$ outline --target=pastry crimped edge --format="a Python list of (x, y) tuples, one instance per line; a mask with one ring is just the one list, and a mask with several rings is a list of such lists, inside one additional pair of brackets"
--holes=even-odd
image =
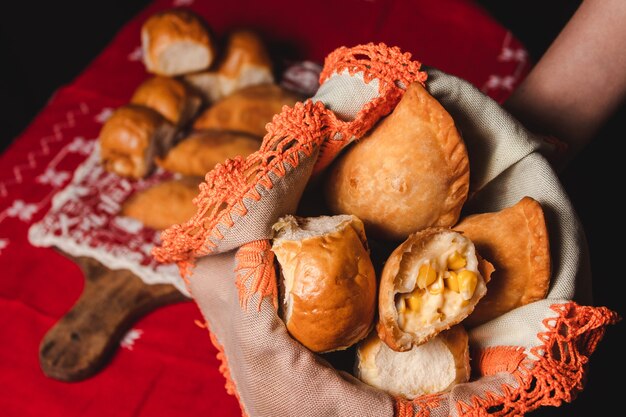
[[(545, 298), (549, 290), (551, 269), (549, 236), (543, 208), (540, 203), (530, 197), (526, 196), (512, 206), (508, 207), (496, 212), (475, 214), (461, 220), (455, 228), (460, 226), (460, 231), (468, 235), (474, 234), (470, 231), (462, 230), (467, 227), (464, 223), (473, 227), (480, 224), (480, 219), (490, 216), (500, 216), (513, 212), (523, 216), (530, 236), (528, 254), (530, 261), (530, 265), (527, 277), (527, 283), (523, 286), (524, 292), (519, 298), (518, 302), (500, 301), (506, 297), (505, 293), (499, 300), (498, 305), (512, 306), (504, 311), (497, 309), (497, 313), (490, 313), (487, 306), (491, 306), (491, 302), (479, 305), (477, 309), (468, 317), (467, 324), (471, 326), (476, 326), (482, 324), (518, 307)], [(497, 266), (500, 259), (491, 259)], [(494, 278), (498, 279), (505, 278), (498, 275)], [(491, 311), (496, 308), (491, 307)]]
[[(470, 174), (470, 165), (466, 147), (451, 115), (421, 84), (416, 82), (408, 86), (404, 95), (390, 115), (385, 118), (366, 136), (346, 150), (344, 155), (339, 157), (329, 175), (325, 189), (327, 203), (333, 213), (349, 213), (357, 215), (365, 222), (368, 233), (374, 237), (396, 240), (404, 239), (410, 234), (427, 227), (449, 227), (456, 223), (469, 192)], [(428, 129), (428, 139), (440, 152), (437, 156), (444, 167), (441, 176), (445, 181), (445, 196), (436, 199), (436, 207), (433, 218), (424, 223), (414, 222), (398, 221), (399, 214), (392, 215), (374, 202), (375, 210), (363, 202), (363, 197), (356, 196), (348, 183), (352, 181), (351, 166), (361, 164), (357, 157), (363, 157), (363, 147), (368, 146), (370, 153), (374, 143), (386, 142), (386, 146), (394, 147), (394, 141), (389, 141), (389, 137), (394, 138), (396, 128), (416, 121), (422, 121)], [(379, 186), (383, 199), (390, 200), (392, 197), (384, 187)], [(376, 168), (369, 168), (369, 178), (358, 179), (367, 182)], [(371, 196), (366, 196), (366, 202), (375, 201)], [(411, 134), (403, 131), (400, 138)], [(421, 138), (414, 135), (415, 141)], [(407, 179), (418, 181), (415, 177)], [(406, 143), (400, 145), (406, 147)]]
[[(470, 180), (470, 164), (467, 149), (462, 137), (461, 133), (457, 128), (451, 115), (435, 97), (431, 95), (436, 105), (440, 106), (448, 117), (448, 132), (444, 135), (440, 134), (436, 136), (441, 139), (443, 135), (443, 150), (449, 165), (452, 169), (451, 182), (449, 187), (450, 191), (446, 200), (447, 211), (440, 213), (439, 220), (431, 226), (439, 226), (444, 227), (451, 226), (458, 220), (462, 208), (468, 197)], [(423, 88), (420, 83), (414, 83), (415, 88)], [(425, 89), (424, 90), (430, 95), (430, 93)]]

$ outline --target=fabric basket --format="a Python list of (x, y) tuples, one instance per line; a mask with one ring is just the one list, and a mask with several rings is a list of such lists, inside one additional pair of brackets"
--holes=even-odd
[[(238, 398), (244, 416), (411, 416), (520, 415), (544, 405), (558, 405), (563, 401), (571, 401), (582, 388), (587, 364), (607, 325), (617, 322), (618, 316), (607, 308), (590, 306), (590, 275), (585, 238), (573, 208), (556, 175), (541, 152), (545, 142), (531, 134), (496, 103), (467, 82), (432, 68), (424, 70), (409, 54), (383, 44), (370, 44), (349, 48), (341, 47), (327, 57), (316, 96), (283, 111), (270, 122), (261, 149), (246, 159), (229, 160), (208, 173), (196, 201), (198, 213), (185, 224), (175, 226), (162, 233), (163, 245), (153, 251), (159, 261), (177, 262), (187, 281), (188, 288), (203, 314), (220, 358), (228, 392)], [(549, 230), (553, 265), (550, 291), (546, 299), (516, 309), (470, 331), (472, 379), (446, 393), (421, 397), (411, 401), (394, 397), (366, 385), (311, 352), (290, 337), (277, 313), (278, 293), (273, 254), (270, 249), (271, 227), (280, 216), (295, 213), (306, 187), (315, 183), (342, 149), (365, 134), (380, 119), (397, 105), (407, 84), (420, 81), (454, 118), (469, 151), (471, 175), (470, 196), (464, 208), (464, 214), (496, 211), (512, 205), (526, 195), (535, 198), (544, 209)]]

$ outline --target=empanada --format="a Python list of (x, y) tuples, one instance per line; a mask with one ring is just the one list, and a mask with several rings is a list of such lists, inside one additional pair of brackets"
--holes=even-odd
[(412, 233), (430, 226), (452, 226), (457, 222), (462, 206), (467, 198), (469, 187), (469, 164), (466, 148), (451, 116), (431, 94), (418, 82), (410, 85), (399, 103), (390, 115), (384, 119), (370, 133), (348, 149), (332, 168), (326, 183), (326, 198), (332, 212), (357, 215), (365, 224), (367, 233), (373, 237), (396, 240), (402, 240)]
[(487, 290), (486, 284), (492, 271), (490, 264), (479, 257), (471, 240), (460, 233), (447, 228), (429, 228), (412, 235), (393, 251), (385, 264), (380, 282), (378, 335), (392, 350), (405, 351), (428, 341), (439, 333), (466, 318), (485, 294)]
[(542, 208), (538, 202), (529, 197), (525, 197), (516, 204), (499, 212), (473, 215), (464, 219), (454, 227), (474, 242), (478, 251), (493, 263), (496, 270), (488, 286), (488, 292), (464, 323), (471, 326), (476, 326), (501, 315), (517, 307), (545, 298), (550, 285), (550, 255), (548, 234)]
[(271, 122), (274, 115), (280, 113), (284, 105), (293, 106), (301, 97), (275, 84), (262, 84), (243, 88), (216, 102), (199, 115), (193, 124), (194, 129), (213, 129), (238, 131), (261, 137), (267, 133), (265, 127), (267, 123)]
[(196, 213), (197, 208), (192, 201), (198, 194), (201, 178), (182, 178), (184, 179), (164, 181), (135, 194), (125, 202), (122, 208), (121, 215), (131, 217), (138, 220), (146, 226), (158, 230), (164, 230), (172, 225), (184, 223)]
[(219, 163), (223, 163), (228, 159), (238, 156), (246, 157), (260, 148), (261, 140), (245, 134), (222, 131), (199, 131), (192, 134), (178, 143), (163, 159), (156, 159), (157, 165), (168, 171), (190, 176), (204, 176)]

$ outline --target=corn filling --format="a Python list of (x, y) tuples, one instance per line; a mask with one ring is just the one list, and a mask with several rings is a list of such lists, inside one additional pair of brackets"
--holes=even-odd
[[(456, 248), (452, 252), (448, 251), (440, 256), (423, 261), (417, 270), (414, 289), (407, 293), (400, 293), (396, 295), (396, 306), (398, 313), (398, 321), (401, 329), (405, 331), (417, 331), (421, 327), (445, 320), (447, 316), (456, 315), (460, 309), (466, 307), (473, 296), (478, 284), (478, 273), (469, 269), (467, 256), (463, 255), (465, 248)], [(476, 267), (476, 262), (472, 262), (472, 269)]]

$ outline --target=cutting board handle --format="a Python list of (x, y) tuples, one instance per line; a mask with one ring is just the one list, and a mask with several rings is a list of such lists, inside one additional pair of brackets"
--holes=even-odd
[(49, 377), (64, 381), (78, 381), (89, 377), (101, 370), (114, 353), (122, 338), (137, 319), (158, 307), (188, 299), (173, 286), (168, 284), (148, 285), (128, 270), (110, 270), (94, 259), (85, 257), (72, 258), (80, 267), (84, 274), (85, 284), (82, 294), (70, 311), (61, 318), (47, 333), (40, 344), (39, 357), (42, 370)]

